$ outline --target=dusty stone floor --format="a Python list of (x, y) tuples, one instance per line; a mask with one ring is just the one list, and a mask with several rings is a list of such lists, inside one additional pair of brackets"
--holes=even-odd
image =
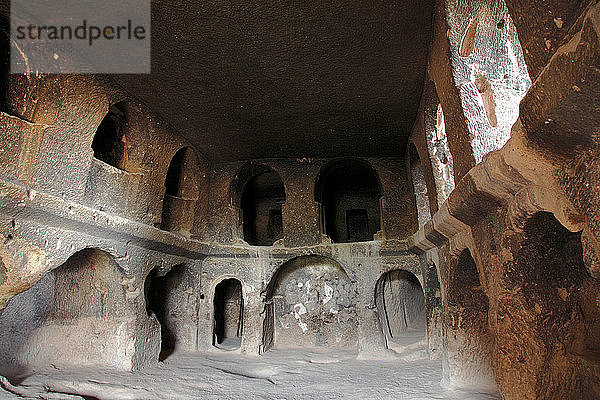
[[(304, 350), (274, 349), (259, 357), (241, 355), (237, 352), (197, 353), (175, 352), (156, 367), (133, 373), (111, 370), (86, 369), (68, 370), (41, 370), (23, 379), (15, 390), (35, 398), (67, 399), (71, 398), (98, 399), (260, 399), (278, 400), (307, 399), (446, 399), (466, 400), (499, 399), (499, 395), (473, 389), (468, 391), (443, 388), (440, 384), (441, 362), (427, 359), (421, 342), (407, 345), (400, 354), (393, 354), (385, 361), (356, 360), (356, 353), (339, 351), (320, 352)], [(6, 392), (0, 392), (0, 398), (21, 398)], [(46, 393), (44, 397), (35, 397), (41, 393)], [(78, 394), (82, 396), (70, 396), (65, 394)]]

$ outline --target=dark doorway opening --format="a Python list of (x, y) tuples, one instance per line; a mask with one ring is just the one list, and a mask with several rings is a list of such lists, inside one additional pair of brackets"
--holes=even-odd
[(213, 340), (213, 345), (221, 349), (228, 350), (232, 350), (240, 348), (243, 331), (243, 320), (244, 306), (242, 294), (242, 286), (240, 281), (231, 277), (221, 282), (216, 286), (214, 296), (214, 317)]
[(369, 236), (368, 227), (368, 214), (366, 209), (354, 209), (352, 210), (347, 210), (346, 213), (347, 234), (349, 241), (353, 242), (365, 240)]
[(285, 201), (285, 191), (283, 183), (278, 174), (274, 171), (268, 171), (259, 174), (250, 179), (244, 187), (241, 200), (241, 205), (243, 216), (243, 226), (244, 240), (251, 245), (264, 246), (271, 246), (276, 241), (282, 238), (283, 233), (282, 214), (282, 206)]
[(381, 229), (381, 208), (380, 201), (382, 194), (380, 182), (374, 170), (364, 161), (353, 159), (341, 159), (333, 162), (323, 167), (315, 188), (315, 200), (320, 204), (322, 233), (326, 234), (334, 242), (340, 243), (347, 242), (370, 241), (374, 239), (374, 235)]
[(161, 349), (159, 357), (160, 362), (164, 360), (174, 352), (177, 338), (174, 327), (176, 315), (170, 315), (173, 308), (172, 302), (177, 300), (173, 298), (173, 290), (180, 282), (185, 271), (185, 265), (176, 265), (166, 274), (161, 276), (156, 268), (151, 271), (145, 281), (146, 310), (149, 315), (155, 314), (161, 328)]

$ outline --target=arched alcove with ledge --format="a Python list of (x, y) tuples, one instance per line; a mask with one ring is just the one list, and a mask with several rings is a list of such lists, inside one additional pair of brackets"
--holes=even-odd
[(195, 151), (190, 147), (182, 147), (171, 159), (164, 183), (165, 189), (161, 221), (161, 229), (182, 234), (189, 235), (193, 227), (195, 216), (195, 211), (196, 203), (199, 197), (199, 188), (198, 183), (199, 175), (198, 160)]
[(479, 273), (474, 259), (469, 249), (464, 249), (458, 258), (457, 263), (450, 277), (449, 290), (449, 299), (450, 303), (468, 310), (487, 313), (489, 306), (489, 302), (479, 278)]
[(375, 300), (380, 324), (386, 338), (388, 348), (393, 350), (398, 346), (403, 347), (425, 339), (426, 329), (426, 312), (424, 291), (418, 278), (411, 272), (404, 270), (393, 270), (383, 275), (378, 281), (376, 287)]
[(278, 240), (283, 238), (282, 207), (286, 200), (285, 186), (279, 174), (271, 168), (263, 164), (251, 162), (243, 166), (232, 183), (232, 202), (239, 207), (242, 234), (245, 242), (251, 245), (262, 246), (271, 246)]
[(326, 235), (335, 243), (358, 242), (374, 240), (374, 235), (381, 230), (381, 200), (383, 193), (381, 183), (375, 170), (365, 161), (353, 158), (336, 160), (324, 166), (321, 170), (315, 186), (315, 200), (320, 206), (320, 219), (321, 233)]

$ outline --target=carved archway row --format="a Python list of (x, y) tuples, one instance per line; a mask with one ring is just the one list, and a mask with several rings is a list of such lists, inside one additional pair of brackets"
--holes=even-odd
[[(0, 342), (5, 357), (2, 369), (5, 374), (12, 374), (19, 364), (31, 366), (58, 365), (108, 365), (127, 370), (137, 370), (153, 364), (158, 357), (161, 346), (160, 326), (150, 307), (146, 285), (148, 272), (153, 266), (145, 260), (135, 267), (128, 265), (131, 261), (127, 260), (124, 266), (119, 263), (123, 258), (113, 248), (100, 245), (99, 247), (84, 247), (74, 252), (46, 273), (31, 287), (11, 299), (1, 315), (0, 322), (4, 332), (11, 332), (11, 336), (4, 336)], [(165, 275), (170, 268), (162, 264), (156, 270)], [(34, 310), (22, 313), (30, 303), (37, 304)], [(127, 344), (134, 337), (138, 343), (134, 349)], [(61, 345), (65, 340), (71, 344), (67, 347)]]
[[(458, 184), (448, 199), (431, 219), (409, 239), (409, 245), (415, 253), (420, 254), (449, 242), (451, 253), (456, 254), (468, 247), (476, 259), (477, 255), (470, 229), (499, 208), (507, 207), (507, 223), (516, 230), (522, 229), (524, 222), (532, 215), (540, 211), (552, 212), (564, 227), (573, 232), (583, 231), (583, 237), (588, 241), (590, 250), (597, 251), (596, 240), (586, 223), (585, 217), (578, 212), (565, 196), (554, 176), (554, 167), (546, 160), (524, 146), (517, 133), (520, 124), (516, 124), (513, 136), (501, 150), (489, 154), (484, 162), (474, 167)], [(587, 264), (589, 272), (594, 276), (598, 275), (596, 263)]]
[[(580, 233), (583, 261), (591, 280), (597, 276), (595, 240), (585, 219), (567, 199), (557, 180), (555, 166), (524, 144), (521, 127), (517, 122), (512, 137), (503, 149), (489, 154), (484, 161), (473, 168), (459, 183), (437, 213), (409, 240), (412, 251), (435, 263), (438, 268), (444, 313), (444, 337), (446, 352), (449, 380), (458, 383), (480, 378), (483, 383), (506, 385), (500, 388), (510, 394), (511, 372), (522, 368), (519, 363), (513, 364), (496, 347), (509, 345), (518, 350), (519, 336), (507, 338), (512, 332), (504, 319), (511, 313), (516, 313), (516, 317), (530, 322), (545, 306), (527, 306), (527, 298), (517, 305), (521, 289), (507, 287), (504, 281), (511, 275), (527, 274), (532, 271), (509, 271), (514, 255), (532, 234), (525, 232), (532, 220), (545, 213), (555, 219), (565, 232)], [(454, 277), (462, 272), (458, 266), (468, 252), (475, 267), (474, 274), (479, 282), (473, 281), (472, 287), (460, 287)], [(456, 302), (455, 294), (462, 292), (474, 294), (482, 293), (488, 307), (466, 307)], [(550, 291), (560, 304), (570, 298), (567, 291), (554, 288)], [(529, 390), (536, 393), (535, 384), (526, 373), (518, 373), (527, 383), (518, 390)], [(539, 338), (523, 333), (522, 339), (541, 346)], [(586, 353), (581, 340), (573, 352)], [(582, 317), (568, 323), (574, 327)], [(580, 373), (586, 374), (585, 368), (578, 364)], [(523, 260), (515, 267), (522, 268)], [(542, 375), (548, 376), (548, 368)], [(527, 359), (535, 362), (534, 356)]]
[[(262, 277), (247, 273), (246, 268), (236, 269), (226, 273), (217, 273), (206, 278), (207, 283), (201, 291), (207, 296), (200, 312), (211, 320), (211, 327), (201, 323), (197, 340), (201, 349), (208, 351), (218, 349), (233, 350), (228, 346), (222, 348), (221, 343), (215, 343), (215, 323), (221, 318), (217, 300), (218, 286), (224, 282), (233, 280), (240, 283), (244, 314), (235, 319), (248, 328), (236, 347), (239, 351), (261, 354), (272, 348), (327, 346), (362, 349), (366, 343), (376, 343), (374, 351), (384, 351), (386, 346), (391, 349), (396, 338), (423, 340), (427, 330), (425, 305), (431, 310), (435, 305), (425, 298), (425, 278), (417, 265), (389, 262), (371, 273), (366, 273), (366, 280), (357, 281), (357, 272), (343, 262), (329, 256), (311, 254), (294, 256), (277, 262), (269, 273)], [(211, 271), (231, 264), (215, 258), (210, 265)], [(357, 325), (365, 320), (365, 313), (374, 317), (373, 326), (365, 327)], [(383, 300), (384, 296), (389, 303), (387, 309), (377, 299)], [(380, 338), (365, 337), (365, 330)], [(325, 320), (330, 321), (321, 326), (316, 322)]]
[[(383, 227), (381, 200), (383, 196), (383, 188), (377, 172), (368, 161), (357, 158), (341, 158), (330, 161), (321, 167), (315, 179), (313, 192), (315, 201), (319, 206), (320, 233), (327, 236), (334, 242), (371, 241)], [(275, 168), (257, 161), (251, 161), (243, 164), (231, 181), (228, 192), (231, 206), (238, 215), (239, 239), (243, 238), (246, 243), (259, 246), (271, 246), (283, 237), (284, 232), (282, 209), (286, 206), (287, 184)], [(355, 175), (359, 176), (354, 184), (346, 182), (346, 186), (353, 184), (361, 186), (354, 191), (364, 197), (353, 206), (341, 204), (340, 198), (344, 197), (346, 188), (340, 176), (350, 180)], [(256, 193), (264, 193), (260, 197)]]

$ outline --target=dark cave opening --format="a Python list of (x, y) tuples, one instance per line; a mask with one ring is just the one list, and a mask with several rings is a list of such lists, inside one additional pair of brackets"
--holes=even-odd
[(124, 131), (124, 126), (126, 122), (126, 116), (123, 103), (119, 103), (110, 107), (109, 111), (98, 127), (91, 146), (94, 152), (94, 157), (116, 168), (123, 170), (126, 156), (125, 152)]
[(233, 278), (222, 280), (215, 288), (213, 303), (214, 307), (213, 336), (213, 346), (227, 350), (232, 350), (240, 347), (243, 333), (243, 326), (244, 304), (242, 294), (242, 286), (240, 281)]
[(321, 205), (321, 218), (322, 232), (328, 236), (335, 243), (370, 241), (374, 239), (374, 235), (381, 229), (381, 211), (380, 200), (382, 192), (379, 180), (375, 171), (365, 162), (353, 159), (342, 159), (326, 165), (321, 171), (315, 190), (315, 200)]

